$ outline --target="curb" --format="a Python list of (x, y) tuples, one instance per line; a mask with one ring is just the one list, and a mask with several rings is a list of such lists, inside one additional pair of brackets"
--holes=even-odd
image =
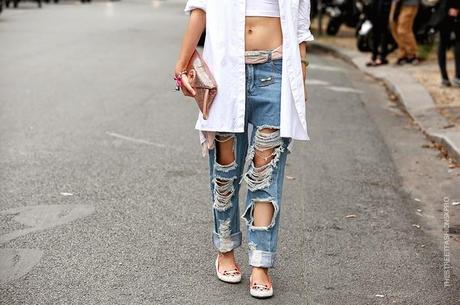
[(388, 66), (382, 66), (378, 68), (370, 68), (365, 65), (368, 57), (357, 51), (330, 46), (320, 42), (315, 41), (310, 44), (310, 50), (329, 53), (353, 65), (364, 73), (378, 80), (383, 81), (387, 88), (395, 94), (408, 114), (430, 140), (443, 146), (446, 150), (449, 157), (460, 163), (460, 129), (457, 127), (451, 129), (449, 123), (438, 111), (431, 96), (424, 87), (413, 78), (410, 74), (403, 70), (397, 70)]

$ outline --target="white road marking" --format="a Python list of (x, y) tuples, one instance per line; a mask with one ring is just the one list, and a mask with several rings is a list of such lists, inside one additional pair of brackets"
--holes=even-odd
[[(0, 243), (5, 243), (30, 233), (47, 229), (56, 226), (68, 223), (79, 218), (87, 216), (95, 212), (95, 207), (84, 204), (69, 204), (67, 205), (44, 205), (26, 206), (0, 211), (0, 215), (14, 215), (13, 220), (25, 226), (26, 228), (13, 231), (0, 236)], [(43, 251), (39, 249), (16, 249), (0, 248), (0, 283), (6, 283), (19, 278), (31, 271), (34, 266), (38, 264), (43, 255)]]
[(355, 88), (345, 87), (335, 86), (326, 87), (332, 91), (341, 92), (359, 93), (364, 93), (360, 90), (354, 89)]
[(330, 71), (343, 71), (343, 69), (331, 66), (322, 65), (314, 64), (310, 64), (308, 68), (311, 69), (317, 70)]
[(323, 81), (324, 80), (312, 79), (307, 79), (307, 84), (310, 85), (329, 85), (329, 82)]
[(0, 249), (0, 283), (6, 283), (17, 279), (28, 273), (40, 260), (43, 255), (43, 251), (38, 249), (7, 249), (3, 248), (5, 249)]
[(109, 132), (105, 132), (109, 135), (118, 138), (128, 141), (144, 144), (150, 145), (161, 148), (165, 148), (166, 146), (166, 145), (158, 143), (151, 142), (147, 140), (134, 138), (127, 136), (122, 135), (117, 133)]
[(84, 204), (72, 204), (62, 205), (56, 204), (58, 205), (42, 205), (28, 206), (13, 208), (0, 212), (0, 215), (14, 215), (13, 220), (27, 227), (25, 228), (16, 230), (0, 236), (0, 243), (5, 243), (30, 233), (44, 230), (56, 226), (68, 223), (82, 217), (85, 217), (95, 212), (95, 208), (92, 206)]

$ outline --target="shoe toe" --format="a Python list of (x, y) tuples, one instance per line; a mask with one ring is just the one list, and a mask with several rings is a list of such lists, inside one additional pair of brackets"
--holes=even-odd
[(250, 277), (250, 293), (253, 297), (260, 298), (267, 298), (272, 296), (273, 294), (273, 287), (270, 280), (270, 286), (260, 284), (252, 283), (252, 274)]
[(241, 281), (241, 274), (236, 274), (230, 275), (218, 273), (218, 275), (217, 273), (219, 279), (225, 282), (232, 283), (237, 283)]
[(263, 290), (255, 288), (251, 288), (250, 290), (250, 294), (255, 297), (260, 298), (264, 298), (271, 297), (273, 294), (273, 289), (272, 287), (268, 289), (263, 289)]
[(241, 281), (241, 272), (238, 264), (236, 270), (226, 271), (224, 271), (224, 273), (219, 272), (218, 267), (218, 258), (216, 258), (215, 265), (215, 271), (218, 278), (222, 281), (229, 283), (237, 283)]

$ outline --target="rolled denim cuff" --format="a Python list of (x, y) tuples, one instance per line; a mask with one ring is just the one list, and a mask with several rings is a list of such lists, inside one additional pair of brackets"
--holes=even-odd
[(221, 252), (226, 252), (230, 251), (235, 248), (241, 246), (242, 240), (242, 233), (240, 232), (235, 233), (230, 235), (229, 237), (223, 238), (219, 236), (220, 235), (213, 231), (212, 236), (213, 246)]
[(275, 264), (276, 254), (275, 252), (269, 252), (258, 250), (249, 250), (249, 265), (256, 267), (272, 268)]

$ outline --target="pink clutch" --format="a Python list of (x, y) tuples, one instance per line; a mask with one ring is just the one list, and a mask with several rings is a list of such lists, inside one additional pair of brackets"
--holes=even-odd
[(199, 52), (195, 50), (189, 62), (187, 69), (187, 76), (189, 80), (191, 85), (196, 92), (195, 99), (200, 110), (205, 120), (208, 118), (209, 110), (217, 93), (217, 85), (215, 80), (206, 63), (201, 56)]

